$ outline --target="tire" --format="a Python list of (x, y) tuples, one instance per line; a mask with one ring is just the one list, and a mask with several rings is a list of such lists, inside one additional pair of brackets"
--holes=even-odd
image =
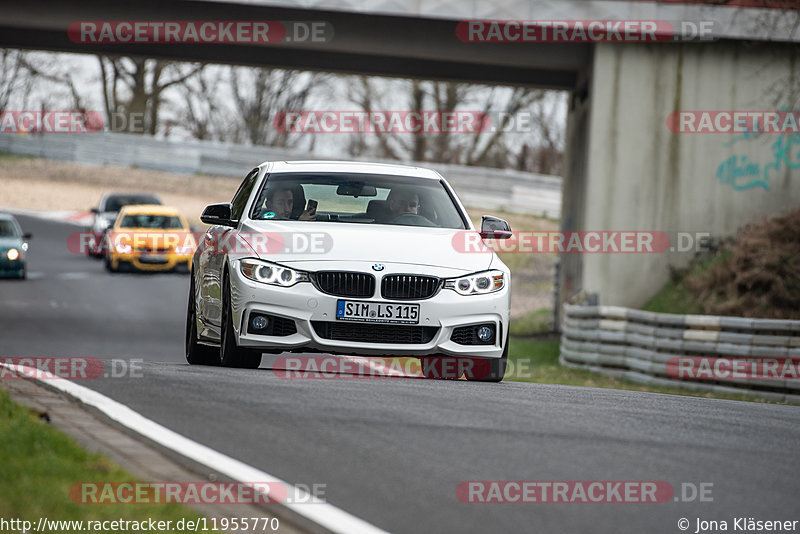
[(462, 358), (447, 356), (432, 356), (420, 358), (423, 376), (427, 379), (452, 380), (459, 379), (461, 375), (458, 371), (462, 368), (461, 363)]
[(196, 365), (209, 365), (216, 366), (220, 364), (219, 351), (216, 347), (207, 346), (198, 343), (197, 334), (194, 287), (194, 280), (192, 279), (190, 286), (187, 311), (185, 342), (186, 359), (189, 364)]
[(494, 358), (474, 358), (473, 363), (472, 372), (464, 374), (469, 381), (490, 382), (501, 382), (505, 374), (507, 366), (507, 359), (509, 347), (509, 342), (507, 338), (502, 356), (498, 359)]
[(118, 268), (114, 268), (111, 263), (109, 255), (105, 255), (104, 258), (104, 266), (107, 271), (113, 273), (119, 272)]
[(254, 369), (259, 367), (261, 362), (261, 352), (255, 350), (242, 348), (237, 345), (234, 331), (231, 311), (230, 296), (230, 283), (226, 272), (222, 285), (222, 307), (221, 336), (219, 354), (219, 360), (222, 366), (230, 367)]

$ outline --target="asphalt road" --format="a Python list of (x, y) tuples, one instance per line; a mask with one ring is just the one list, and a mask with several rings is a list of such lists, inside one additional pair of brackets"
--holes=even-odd
[[(800, 520), (796, 499), (800, 489), (800, 408), (611, 390), (516, 383), (487, 384), (409, 379), (286, 380), (277, 376), (265, 365), (255, 371), (186, 366), (182, 346), (188, 277), (184, 275), (109, 275), (100, 262), (69, 253), (65, 239), (76, 227), (21, 217), (22, 228), (34, 233), (29, 260), (30, 281), (0, 281), (0, 356), (83, 356), (143, 359), (142, 376), (81, 381), (85, 385), (124, 403), (148, 417), (199, 442), (294, 483), (325, 484), (327, 501), (384, 529), (398, 533), (443, 532), (679, 532), (678, 519), (687, 518), (694, 534), (696, 519), (726, 521), (730, 532), (737, 516), (766, 520)], [(468, 504), (455, 498), (458, 483), (471, 480), (576, 481), (667, 481), (681, 497), (681, 484), (712, 483), (711, 502), (671, 502), (656, 504), (518, 504)]]

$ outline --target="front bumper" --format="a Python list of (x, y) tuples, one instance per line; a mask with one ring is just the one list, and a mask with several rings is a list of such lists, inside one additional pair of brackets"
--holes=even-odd
[(21, 277), (25, 269), (25, 261), (24, 256), (22, 256), (16, 260), (9, 260), (5, 257), (6, 251), (1, 251), (2, 257), (0, 260), (0, 278)]
[(121, 264), (128, 264), (140, 271), (169, 271), (181, 267), (188, 268), (192, 259), (192, 254), (179, 254), (172, 252), (163, 254), (163, 261), (155, 261), (147, 260), (147, 256), (152, 256), (151, 253), (134, 252), (127, 254), (112, 252), (109, 258), (111, 265), (115, 268), (119, 268)]
[[(449, 289), (442, 289), (431, 298), (422, 300), (386, 300), (379, 297), (359, 298), (337, 297), (320, 292), (311, 282), (302, 282), (288, 288), (274, 286), (252, 281), (241, 274), (238, 261), (234, 261), (230, 270), (232, 315), (238, 346), (261, 349), (267, 352), (318, 352), (372, 356), (394, 356), (417, 357), (438, 355), (498, 358), (502, 356), (508, 333), (510, 302), (509, 283), (501, 290), (492, 294), (463, 296)], [(353, 322), (336, 319), (337, 301), (341, 299), (363, 301), (419, 304), (419, 321), (417, 325)], [(398, 329), (426, 327), (424, 339), (431, 338), (421, 343), (399, 342), (401, 338), (409, 339), (414, 336), (398, 335), (398, 341), (381, 342), (329, 339), (320, 334), (326, 330), (320, 323), (344, 324), (368, 334), (372, 325), (381, 324), (381, 341), (386, 341), (386, 328)], [(265, 314), (294, 321), (296, 333), (283, 336), (263, 335), (246, 332), (250, 316), (255, 313)], [(455, 328), (479, 324), (494, 324), (495, 335), (492, 343), (463, 345), (450, 339)], [(363, 266), (361, 270), (368, 273), (369, 266)], [(380, 288), (380, 275), (376, 284)]]

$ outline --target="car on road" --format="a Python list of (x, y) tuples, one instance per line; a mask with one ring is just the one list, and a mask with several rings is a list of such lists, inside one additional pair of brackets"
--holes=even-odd
[(28, 247), (27, 240), (31, 238), (31, 234), (23, 232), (17, 220), (13, 215), (0, 213), (0, 278), (14, 278), (25, 279), (27, 276), (27, 269), (26, 258)]
[(187, 272), (196, 243), (187, 220), (176, 208), (158, 205), (130, 205), (122, 208), (113, 226), (106, 234), (105, 266), (108, 271), (115, 272), (122, 270), (155, 271), (181, 270)]
[(468, 380), (501, 381), (507, 362), (510, 300), (510, 270), (489, 247), (476, 247), (472, 254), (459, 244), (487, 238), (505, 239), (512, 236), (507, 222), (486, 215), (478, 234), (452, 188), (439, 173), (424, 168), (385, 164), (310, 161), (306, 162), (264, 162), (245, 177), (230, 203), (213, 204), (204, 210), (201, 220), (210, 226), (201, 238), (192, 260), (186, 326), (186, 354), (188, 363), (252, 368), (259, 367), (263, 352), (284, 352), (419, 358), (424, 365), (453, 359), (471, 363), (462, 367)]
[(104, 255), (105, 234), (114, 223), (121, 208), (128, 205), (158, 205), (162, 204), (161, 200), (155, 195), (144, 193), (126, 193), (117, 192), (104, 194), (96, 208), (92, 208), (93, 218), (90, 228), (87, 230), (90, 235), (87, 245), (87, 255), (101, 259)]

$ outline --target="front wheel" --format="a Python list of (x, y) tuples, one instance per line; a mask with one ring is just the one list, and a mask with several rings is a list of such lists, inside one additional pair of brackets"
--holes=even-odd
[(105, 255), (104, 258), (104, 265), (105, 269), (109, 272), (114, 273), (118, 272), (118, 268), (114, 268), (110, 259), (110, 255)]
[(246, 368), (253, 369), (258, 368), (261, 362), (261, 352), (252, 349), (240, 348), (236, 342), (230, 300), (230, 284), (227, 276), (225, 276), (222, 286), (223, 299), (222, 306), (221, 337), (220, 343), (219, 358), (221, 365), (228, 367)]
[(506, 371), (509, 346), (509, 342), (507, 338), (501, 358), (483, 358), (477, 357), (471, 359), (472, 369), (472, 373), (465, 373), (466, 379), (470, 381), (491, 382), (498, 382), (502, 381)]

